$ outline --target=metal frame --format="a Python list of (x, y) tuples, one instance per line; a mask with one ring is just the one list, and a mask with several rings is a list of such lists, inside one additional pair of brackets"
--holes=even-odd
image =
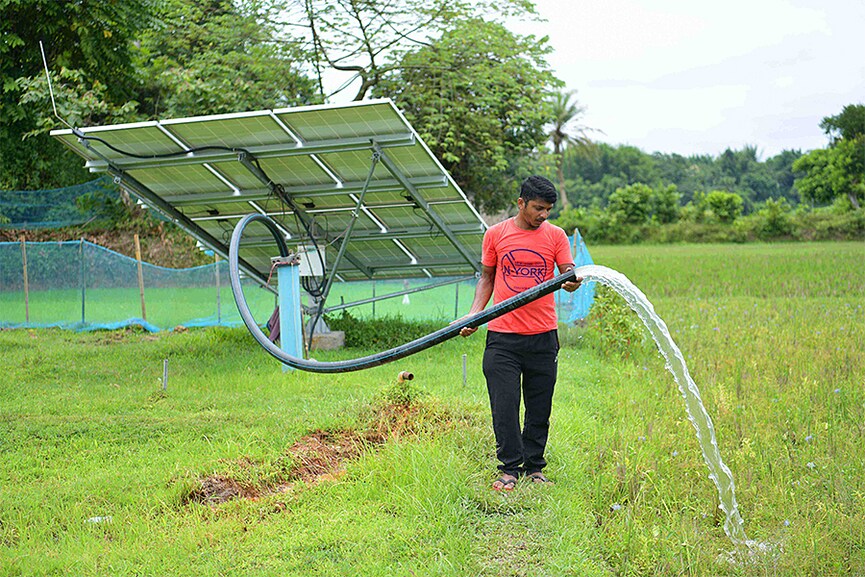
[[(252, 211), (272, 217), (287, 239), (301, 240), (317, 222), (337, 223), (340, 230), (327, 230), (315, 239), (338, 254), (329, 260), (322, 292), (326, 297), (334, 281), (344, 280), (431, 277), (437, 274), (447, 277), (480, 273), (480, 241), (487, 224), (389, 99), (341, 105), (324, 105), (52, 131), (52, 135), (81, 156), (90, 172), (109, 172), (118, 183), (147, 206), (164, 215), (220, 256), (228, 258), (228, 226)], [(273, 241), (253, 234), (243, 240), (243, 248), (256, 251), (251, 261), (240, 259), (240, 269), (257, 282), (267, 287), (269, 272), (261, 255)], [(362, 152), (370, 153), (367, 180), (361, 177)], [(133, 155), (121, 154), (95, 139), (100, 139)], [(276, 209), (267, 203), (273, 199), (281, 205)], [(180, 189), (170, 189), (176, 181)], [(212, 133), (212, 144), (205, 143)]]

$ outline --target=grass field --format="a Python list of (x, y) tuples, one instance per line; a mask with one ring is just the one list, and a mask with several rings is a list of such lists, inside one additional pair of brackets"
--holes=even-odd
[[(717, 431), (721, 455), (732, 471), (747, 536), (761, 544), (756, 553), (734, 547), (722, 530), (716, 497), (680, 395), (663, 362), (647, 343), (625, 358), (602, 350), (596, 326), (565, 328), (546, 472), (557, 484), (543, 487), (521, 484), (509, 495), (490, 491), (496, 463), (481, 365), (483, 335), (454, 340), (393, 364), (358, 373), (327, 375), (285, 372), (240, 329), (214, 328), (154, 334), (129, 331), (78, 333), (55, 330), (0, 330), (0, 575), (810, 575), (865, 575), (865, 247), (860, 243), (766, 245), (594, 247), (594, 262), (622, 271), (650, 298), (683, 352)], [(316, 353), (319, 360), (355, 357), (374, 351)], [(409, 390), (395, 385), (401, 369), (417, 375)], [(170, 373), (165, 391), (161, 382), (165, 359)], [(462, 355), (468, 355), (467, 381), (463, 384)]]
[[(136, 286), (128, 288), (87, 288), (83, 291), (76, 289), (29, 291), (26, 307), (24, 291), (0, 291), (0, 326), (34, 328), (51, 326), (100, 328), (131, 319), (142, 319), (140, 291)], [(160, 329), (171, 329), (178, 325), (191, 326), (239, 326), (243, 323), (236, 308), (230, 286), (159, 288), (145, 286), (145, 309), (147, 322)], [(436, 320), (456, 317), (457, 311), (467, 312), (473, 296), (474, 279), (461, 283), (442, 286), (408, 295), (408, 304), (399, 296), (349, 308), (350, 313), (359, 318), (394, 316), (416, 319)], [(402, 281), (389, 280), (373, 282), (338, 282), (334, 284), (328, 299), (328, 306), (347, 304), (398, 293), (406, 289)], [(267, 321), (276, 303), (275, 294), (249, 281), (245, 284), (244, 294), (254, 315), (262, 324)], [(442, 282), (446, 279), (413, 279), (408, 284), (409, 290)]]

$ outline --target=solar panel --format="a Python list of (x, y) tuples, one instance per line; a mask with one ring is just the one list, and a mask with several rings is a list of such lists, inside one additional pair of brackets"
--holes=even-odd
[[(51, 131), (52, 135), (85, 159), (89, 171), (109, 173), (141, 201), (177, 223), (203, 244), (227, 258), (230, 235), (237, 222), (252, 211), (270, 216), (285, 234), (288, 246), (310, 244), (308, 230), (312, 230), (319, 246), (325, 247), (328, 270), (336, 263), (336, 278), (346, 280), (451, 276), (479, 273), (481, 241), (487, 224), (389, 98), (342, 105), (312, 106)], [(263, 227), (250, 227), (241, 244), (240, 255), (245, 272), (264, 284), (268, 277), (277, 246)], [(336, 262), (341, 246), (345, 241), (344, 257)]]

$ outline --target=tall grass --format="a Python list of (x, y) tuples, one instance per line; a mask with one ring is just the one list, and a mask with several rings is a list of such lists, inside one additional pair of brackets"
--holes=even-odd
[[(650, 345), (637, 345), (626, 359), (607, 351), (598, 326), (562, 329), (563, 345), (548, 456), (552, 486), (519, 485), (510, 495), (490, 491), (496, 463), (481, 365), (483, 334), (451, 341), (393, 364), (350, 374), (285, 373), (240, 329), (213, 328), (151, 335), (130, 330), (82, 334), (51, 330), (0, 330), (0, 574), (5, 575), (238, 575), (860, 575), (865, 573), (865, 405), (864, 247), (860, 244), (752, 246), (595, 247), (594, 261), (625, 273), (652, 301), (682, 350), (716, 427), (722, 456), (733, 472), (746, 532), (764, 548), (753, 556), (736, 550), (723, 533), (714, 490), (675, 383)], [(395, 435), (341, 464), (344, 471), (315, 482), (290, 482), (285, 490), (213, 505), (188, 500), (208, 476), (227, 476), (262, 487), (284, 476), (293, 459), (289, 447), (313, 430), (362, 430), (370, 406), (394, 385), (399, 370), (412, 370), (421, 401), (465, 418), (431, 421), (415, 435)], [(358, 356), (372, 351), (317, 352), (319, 361)], [(165, 358), (170, 368), (166, 391), (161, 380)], [(461, 355), (470, 360), (464, 386)]]

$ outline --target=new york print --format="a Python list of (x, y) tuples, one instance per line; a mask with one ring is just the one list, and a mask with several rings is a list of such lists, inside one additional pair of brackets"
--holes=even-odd
[(507, 287), (516, 293), (522, 292), (543, 282), (546, 277), (549, 265), (541, 254), (529, 249), (515, 249), (505, 254), (502, 258), (501, 265), (502, 277)]

